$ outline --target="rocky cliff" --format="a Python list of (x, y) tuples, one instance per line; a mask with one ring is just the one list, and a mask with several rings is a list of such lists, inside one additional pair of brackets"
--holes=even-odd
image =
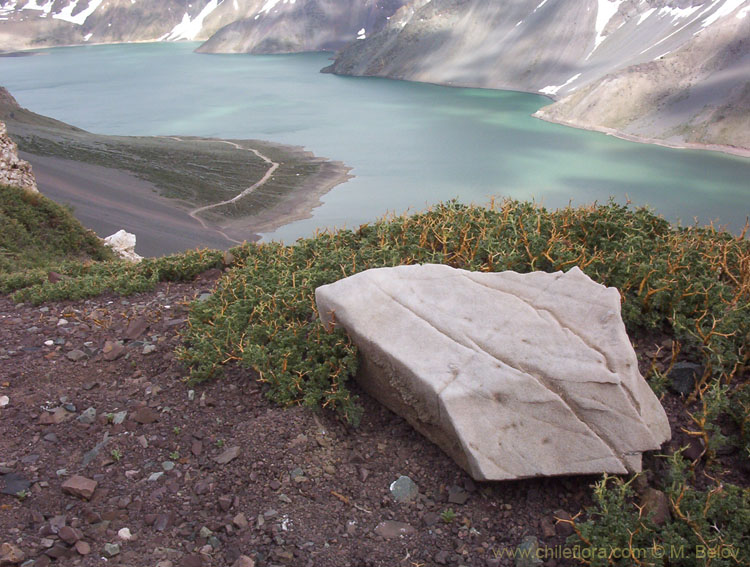
[(677, 145), (688, 142), (728, 146), (728, 150), (750, 147), (748, 100), (750, 91), (750, 0), (508, 0), (502, 3), (479, 0), (413, 0), (393, 16), (383, 30), (344, 49), (329, 70), (341, 74), (381, 76), (461, 86), (512, 89), (541, 93), (561, 101), (537, 113), (540, 117), (578, 126), (607, 130), (627, 136), (658, 140)]
[(8, 136), (6, 127), (4, 123), (0, 121), (0, 185), (6, 185), (28, 189), (34, 192), (38, 192), (36, 181), (29, 163), (19, 158), (15, 142)]

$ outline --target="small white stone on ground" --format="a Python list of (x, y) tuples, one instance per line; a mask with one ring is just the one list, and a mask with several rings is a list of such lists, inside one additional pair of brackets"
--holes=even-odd
[(142, 257), (135, 252), (136, 240), (136, 236), (121, 229), (117, 232), (105, 238), (104, 239), (104, 244), (109, 247), (123, 259), (136, 263), (141, 261)]

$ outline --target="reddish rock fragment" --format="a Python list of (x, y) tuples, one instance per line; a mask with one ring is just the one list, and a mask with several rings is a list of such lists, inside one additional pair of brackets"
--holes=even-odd
[(155, 422), (159, 420), (158, 413), (146, 406), (142, 406), (134, 411), (131, 415), (131, 418), (138, 423), (145, 424), (150, 424)]
[(391, 539), (414, 533), (415, 531), (413, 527), (407, 523), (395, 521), (384, 521), (377, 525), (374, 531), (376, 534), (386, 539)]
[(59, 424), (69, 420), (74, 414), (66, 410), (62, 407), (59, 407), (54, 410), (50, 412), (45, 411), (40, 417), (39, 422), (42, 425), (50, 425)]
[(102, 353), (105, 359), (105, 360), (112, 361), (116, 360), (124, 354), (125, 350), (124, 346), (120, 342), (116, 341), (106, 341), (102, 350)]
[(240, 446), (235, 446), (227, 449), (219, 455), (213, 459), (214, 461), (220, 464), (226, 464), (236, 458), (240, 453)]
[(67, 493), (84, 499), (89, 500), (93, 494), (96, 488), (98, 483), (95, 481), (79, 475), (74, 475), (62, 484), (62, 490)]
[(58, 533), (59, 537), (66, 543), (69, 545), (74, 545), (78, 540), (82, 539), (83, 535), (80, 531), (76, 529), (69, 526), (63, 526)]
[(0, 565), (13, 565), (18, 564), (24, 561), (25, 555), (23, 551), (15, 545), (5, 542), (0, 547)]
[(127, 340), (135, 340), (139, 338), (149, 327), (148, 321), (145, 317), (141, 316), (134, 319), (130, 321), (124, 334), (124, 338)]
[(90, 554), (91, 550), (90, 544), (84, 541), (80, 540), (75, 543), (74, 547), (77, 553), (83, 556)]
[(255, 567), (256, 563), (253, 559), (245, 555), (241, 555), (235, 562), (232, 567)]

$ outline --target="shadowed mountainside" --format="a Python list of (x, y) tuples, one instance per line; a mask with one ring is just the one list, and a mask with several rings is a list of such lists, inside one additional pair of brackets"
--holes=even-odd
[(211, 40), (199, 49), (204, 52), (242, 52), (267, 53), (334, 50), (383, 27), (388, 19), (407, 0), (198, 0), (188, 3), (171, 0), (106, 0), (50, 0), (43, 4), (40, 0), (0, 0), (0, 50), (14, 50), (74, 44), (148, 41)]
[(237, 21), (221, 29), (199, 48), (198, 52), (243, 53), (280, 53), (306, 51), (337, 50), (357, 39), (362, 40), (369, 34), (382, 29), (392, 14), (406, 2), (402, 0), (305, 0), (294, 3), (277, 3), (274, 8)]
[(509, 89), (541, 93), (561, 101), (537, 113), (540, 118), (675, 145), (693, 142), (718, 146), (738, 153), (750, 147), (748, 131), (748, 91), (750, 87), (750, 2), (746, 0), (562, 0), (555, 2), (531, 0), (511, 0), (501, 3), (478, 0), (412, 0), (391, 19), (382, 31), (345, 48), (327, 70), (339, 74), (381, 76), (459, 86)]

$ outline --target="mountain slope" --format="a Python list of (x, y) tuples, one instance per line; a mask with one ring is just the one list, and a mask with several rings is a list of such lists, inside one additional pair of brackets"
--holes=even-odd
[[(414, 0), (400, 10), (382, 31), (345, 48), (328, 70), (340, 74), (381, 76), (461, 86), (510, 89), (542, 93), (556, 99), (576, 93), (574, 97), (542, 111), (539, 116), (574, 125), (616, 129), (627, 128), (627, 134), (679, 143), (693, 139), (702, 143), (747, 147), (747, 140), (737, 129), (716, 124), (737, 115), (746, 122), (750, 69), (748, 41), (749, 0), (510, 0), (501, 3), (478, 0)], [(635, 98), (624, 93), (639, 91)]]
[(384, 26), (388, 19), (407, 0), (194, 0), (190, 2), (168, 0), (0, 0), (0, 50), (8, 51), (62, 45), (140, 41), (211, 40), (199, 49), (204, 52), (285, 52), (335, 50)]
[(540, 110), (535, 116), (568, 125), (608, 131), (613, 130), (622, 135), (638, 138), (659, 139), (668, 144), (701, 144), (750, 149), (750, 17), (738, 18), (726, 18), (721, 24), (709, 27), (679, 49), (657, 60), (619, 70), (585, 86), (552, 105)]
[(151, 41), (161, 39), (205, 39), (225, 23), (219, 15), (210, 17), (225, 0), (193, 0), (189, 3), (179, 0), (29, 0), (0, 0), (0, 49), (7, 50), (89, 43), (110, 43), (130, 41)]
[(240, 53), (244, 52), (269, 53), (332, 50), (338, 49), (357, 39), (364, 39), (368, 34), (382, 29), (391, 15), (404, 4), (406, 0), (270, 0), (252, 14), (222, 28), (197, 50), (201, 52)]

